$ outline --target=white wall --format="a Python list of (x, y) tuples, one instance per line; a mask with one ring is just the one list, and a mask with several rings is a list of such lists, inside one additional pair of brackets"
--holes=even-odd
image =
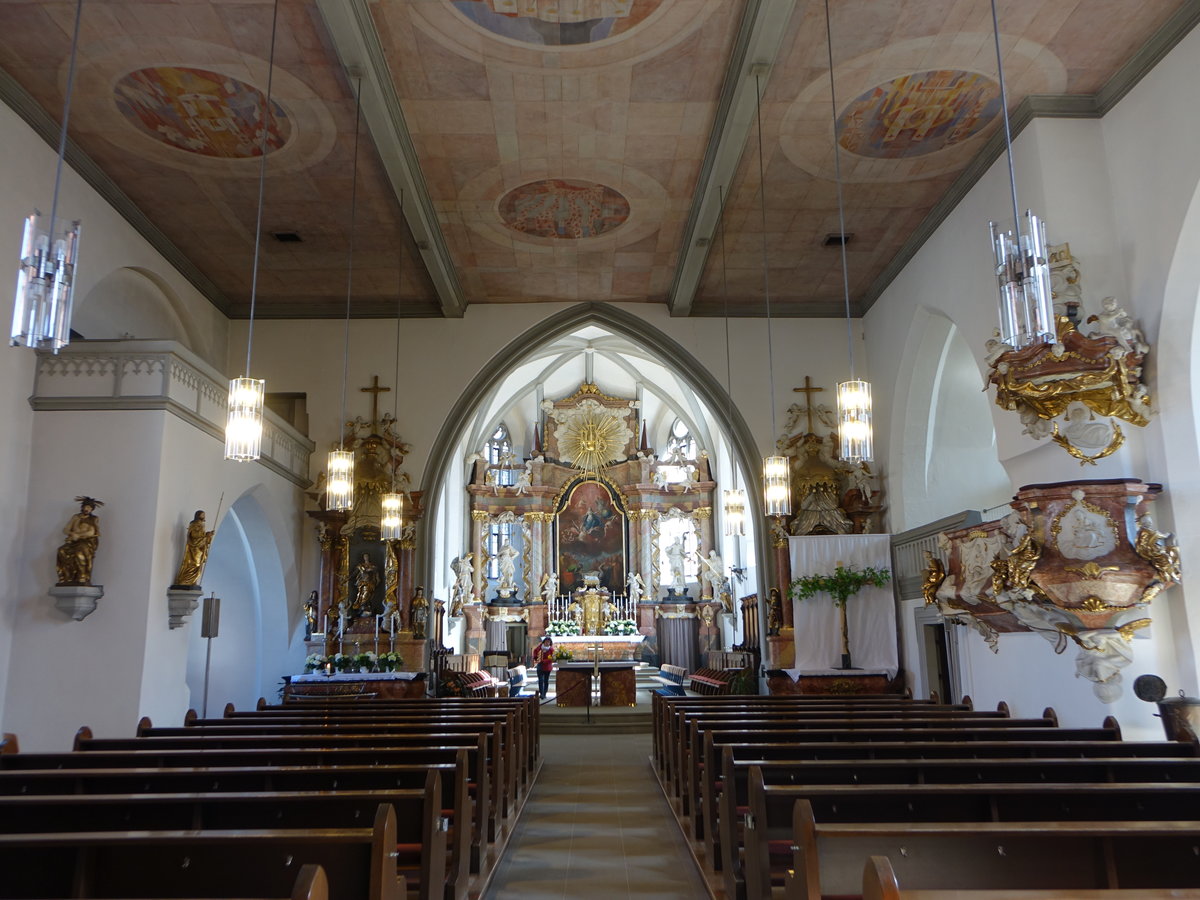
[[(1187, 563), (1200, 549), (1200, 509), (1189, 501), (1197, 497), (1194, 313), (1200, 269), (1194, 261), (1200, 247), (1200, 204), (1196, 201), (1200, 162), (1187, 148), (1200, 139), (1200, 120), (1191, 112), (1190, 88), (1200, 77), (1200, 34), (1193, 33), (1103, 120), (1038, 119), (1015, 140), (1014, 152), (1020, 202), (1044, 216), (1052, 243), (1069, 242), (1083, 269), (1084, 314), (1095, 310), (1103, 296), (1114, 295), (1141, 323), (1152, 345), (1149, 392), (1158, 399), (1159, 415), (1145, 430), (1126, 426), (1127, 446), (1112, 457), (1084, 470), (1058, 447), (1023, 436), (1017, 416), (990, 405), (996, 436), (996, 458), (1008, 472), (1010, 491), (1029, 483), (1132, 475), (1164, 483), (1167, 499), (1156, 508), (1159, 527), (1181, 532), (1186, 583), (1155, 600), (1153, 634), (1135, 642), (1135, 662), (1126, 671), (1125, 684), (1144, 672), (1156, 672), (1174, 688), (1196, 693), (1197, 584)], [(989, 219), (1011, 219), (1005, 161), (998, 160), (950, 215), (865, 317), (868, 347), (876, 379), (881, 458), (888, 472), (911, 469), (905, 423), (894, 418), (913, 412), (910, 391), (919, 389), (917, 360), (934, 319), (949, 318), (965, 338), (975, 358), (975, 385), (983, 384), (983, 346), (994, 328), (996, 296), (986, 225)], [(1095, 724), (1104, 714), (1116, 713), (1129, 734), (1160, 735), (1152, 707), (1127, 698), (1107, 707), (1092, 696), (1089, 683), (1074, 678), (1073, 649), (1058, 658), (1038, 636), (1002, 636), (996, 657), (973, 634), (966, 643), (964, 678), (981, 706), (1006, 698), (1025, 714), (1038, 704), (1056, 706), (1064, 724)], [(905, 502), (892, 512), (904, 528), (921, 525), (905, 514), (928, 508), (943, 513), (969, 507), (958, 492), (944, 488), (967, 475), (966, 459), (945, 457), (943, 465), (964, 467), (941, 486), (931, 481), (919, 497), (910, 478), (898, 489)], [(1170, 272), (1175, 274), (1177, 298), (1163, 302)]]

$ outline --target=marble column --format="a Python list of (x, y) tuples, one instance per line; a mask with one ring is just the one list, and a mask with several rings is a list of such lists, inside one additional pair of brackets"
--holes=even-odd
[(658, 602), (660, 589), (658, 559), (658, 521), (661, 514), (656, 510), (645, 510), (642, 514), (642, 538), (643, 542), (642, 575), (650, 601)]
[(473, 555), (474, 573), (473, 571), (472, 601), (483, 599), (485, 576), (485, 534), (489, 517), (488, 513), (483, 510), (472, 510), (471, 551)]
[[(698, 508), (692, 512), (693, 520), (696, 524), (699, 534), (698, 551), (701, 557), (707, 557), (709, 551), (715, 549), (713, 526), (713, 510), (711, 506)], [(699, 580), (698, 591), (703, 599), (712, 599), (710, 586), (703, 576), (705, 570), (702, 562), (698, 567), (698, 576)]]

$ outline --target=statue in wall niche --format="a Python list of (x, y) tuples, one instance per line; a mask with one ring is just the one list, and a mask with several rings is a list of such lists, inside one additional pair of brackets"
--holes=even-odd
[(410, 622), (414, 639), (424, 641), (427, 637), (427, 631), (429, 611), (429, 604), (424, 594), (424, 586), (418, 586), (410, 602)]
[(506, 590), (511, 591), (515, 590), (515, 560), (518, 554), (507, 540), (497, 553), (498, 565), (500, 578), (498, 587), (502, 591)]
[(58, 548), (56, 562), (58, 585), (90, 585), (94, 559), (100, 533), (98, 518), (93, 514), (97, 508), (104, 505), (100, 500), (86, 496), (79, 496), (74, 499), (80, 504), (80, 511), (71, 517), (64, 529), (66, 541)]
[(192, 520), (187, 527), (184, 553), (172, 587), (198, 587), (206, 563), (214, 532), (205, 530), (206, 521), (204, 510), (196, 510)]
[(665, 550), (672, 578), (671, 585), (676, 591), (682, 591), (685, 587), (685, 577), (684, 562), (686, 553), (683, 536), (679, 536)]

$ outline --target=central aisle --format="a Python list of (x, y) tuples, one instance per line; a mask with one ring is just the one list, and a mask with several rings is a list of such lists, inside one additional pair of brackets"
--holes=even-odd
[(487, 896), (488, 900), (544, 900), (564, 898), (702, 898), (708, 895), (650, 768), (651, 738), (649, 734), (543, 734), (541, 740), (544, 764)]

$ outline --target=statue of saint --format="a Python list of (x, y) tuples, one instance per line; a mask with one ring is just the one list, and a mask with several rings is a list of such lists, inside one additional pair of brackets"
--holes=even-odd
[(632, 603), (637, 604), (645, 594), (645, 583), (638, 572), (630, 571), (627, 577), (627, 589), (629, 598)]
[(516, 587), (515, 582), (515, 560), (518, 554), (507, 540), (497, 553), (498, 564), (500, 577), (498, 587), (502, 591), (514, 591)]
[(767, 632), (769, 636), (774, 636), (779, 635), (783, 625), (782, 608), (782, 602), (780, 593), (777, 588), (770, 588), (769, 595), (767, 613)]
[(205, 530), (205, 514), (203, 510), (197, 510), (187, 528), (184, 554), (172, 587), (198, 587), (206, 562), (214, 532)]
[(410, 621), (414, 639), (424, 641), (427, 637), (427, 628), (429, 612), (429, 604), (424, 594), (423, 586), (418, 586), (410, 602)]
[(352, 611), (368, 613), (372, 610), (371, 602), (379, 582), (379, 569), (371, 560), (368, 553), (362, 552), (360, 562), (356, 565), (354, 577), (356, 588), (355, 597), (350, 607)]
[(703, 596), (712, 597), (718, 597), (725, 581), (723, 560), (716, 550), (712, 549), (706, 557), (697, 552), (697, 557), (701, 565), (701, 578), (706, 587), (702, 592)]
[(305, 617), (305, 640), (311, 639), (312, 635), (317, 632), (317, 623), (318, 592), (313, 590), (303, 604), (303, 609)]
[(91, 497), (81, 496), (74, 499), (80, 503), (80, 512), (72, 516), (64, 530), (67, 540), (58, 548), (56, 562), (58, 585), (90, 585), (94, 558), (100, 532), (98, 520), (93, 511), (104, 503)]
[(684, 563), (686, 552), (683, 536), (679, 536), (665, 549), (672, 578), (671, 585), (676, 591), (682, 591), (685, 587)]
[(926, 605), (933, 605), (937, 603), (936, 594), (947, 573), (941, 559), (937, 557), (930, 551), (925, 551), (927, 565), (922, 587), (922, 593)]
[(559, 575), (555, 572), (544, 573), (542, 584), (542, 596), (545, 603), (550, 605), (557, 595), (559, 584)]

